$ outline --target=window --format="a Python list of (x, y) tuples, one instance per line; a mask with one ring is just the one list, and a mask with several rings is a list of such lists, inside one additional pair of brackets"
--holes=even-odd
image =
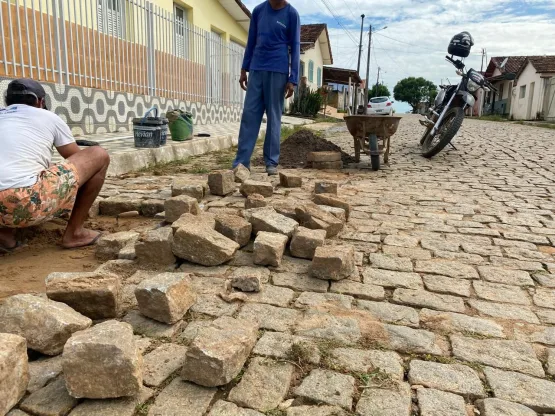
[(184, 58), (188, 58), (189, 54), (189, 42), (188, 19), (188, 14), (186, 10), (174, 4), (175, 24), (175, 55)]
[(311, 59), (309, 62), (308, 69), (308, 81), (310, 82), (314, 82), (314, 63)]
[(322, 86), (322, 70), (319, 66), (319, 68), (317, 68), (317, 86), (320, 87)]
[(520, 93), (519, 97), (520, 99), (525, 98), (526, 94), (526, 85), (524, 85), (520, 87)]
[(123, 7), (122, 0), (98, 0), (97, 11), (97, 24), (100, 31), (109, 35), (119, 37), (123, 37), (123, 31), (122, 29), (124, 24), (123, 13)]

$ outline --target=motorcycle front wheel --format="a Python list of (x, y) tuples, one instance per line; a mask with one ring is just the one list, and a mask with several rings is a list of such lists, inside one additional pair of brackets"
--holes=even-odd
[(426, 132), (423, 138), (422, 149), (422, 155), (427, 158), (433, 157), (446, 147), (457, 133), (463, 123), (464, 117), (464, 111), (462, 107), (453, 107), (447, 111), (441, 124), (436, 134), (433, 136)]

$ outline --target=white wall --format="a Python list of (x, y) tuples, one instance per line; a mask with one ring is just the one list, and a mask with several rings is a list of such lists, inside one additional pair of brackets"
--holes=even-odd
[[(305, 66), (304, 73), (307, 78), (310, 89), (314, 90), (322, 86), (322, 84), (318, 85), (317, 82), (318, 79), (316, 75), (319, 67), (323, 78), (323, 58), (320, 46), (320, 42), (317, 41), (314, 48), (308, 50), (301, 54), (301, 61), (303, 61)], [(313, 80), (314, 81), (310, 82), (309, 73), (309, 63), (312, 60), (314, 63), (313, 76)], [(324, 37), (326, 35), (323, 33)]]
[[(529, 105), (530, 101), (531, 83), (535, 83), (534, 87), (533, 98), (531, 104), (530, 118), (535, 119), (538, 111), (540, 111), (545, 91), (544, 88), (544, 81), (536, 71), (532, 64), (528, 63), (526, 67), (519, 77), (518, 82), (513, 89), (513, 98), (511, 111), (511, 115), (517, 120), (522, 120), (527, 119)], [(520, 98), (520, 91), (522, 86), (526, 86), (526, 93), (524, 98)]]

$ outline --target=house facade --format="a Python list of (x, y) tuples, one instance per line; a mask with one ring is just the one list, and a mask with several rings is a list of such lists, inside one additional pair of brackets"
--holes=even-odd
[(355, 96), (355, 87), (358, 86), (358, 103), (364, 103), (364, 82), (360, 77), (356, 70), (325, 66), (323, 72), (323, 83), (329, 87), (328, 104), (342, 111), (346, 111), (353, 108)]
[(301, 26), (301, 51), (300, 74), (301, 78), (305, 78), (306, 85), (312, 90), (323, 87), (323, 77), (324, 65), (333, 65), (333, 59), (327, 26), (326, 24), (310, 24)]
[(490, 92), (483, 95), (481, 111), (482, 114), (498, 114), (518, 120), (551, 120), (555, 118), (555, 86), (555, 56), (515, 56), (511, 57), (495, 57), (491, 59), (484, 76), (497, 88), (497, 93)]
[(65, 120), (76, 134), (129, 130), (132, 117), (141, 117), (150, 107), (157, 107), (161, 113), (171, 108), (181, 108), (193, 113), (196, 123), (204, 124), (240, 120), (244, 95), (238, 84), (251, 14), (240, 0), (74, 0), (34, 0), (29, 2), (0, 0), (0, 22), (3, 32), (0, 48), (0, 95), (4, 92), (11, 78), (30, 77), (42, 82), (48, 94), (51, 108)]

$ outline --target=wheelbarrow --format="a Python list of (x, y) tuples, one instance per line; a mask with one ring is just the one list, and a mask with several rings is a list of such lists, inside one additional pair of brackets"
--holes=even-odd
[[(371, 166), (374, 171), (379, 170), (380, 164), (380, 155), (384, 154), (384, 163), (387, 164), (389, 159), (390, 145), (390, 137), (397, 131), (399, 123), (402, 117), (396, 116), (353, 115), (344, 118), (346, 122), (348, 130), (354, 139), (355, 160), (358, 164), (360, 160), (361, 151), (370, 156)], [(379, 144), (380, 138), (382, 142)]]

